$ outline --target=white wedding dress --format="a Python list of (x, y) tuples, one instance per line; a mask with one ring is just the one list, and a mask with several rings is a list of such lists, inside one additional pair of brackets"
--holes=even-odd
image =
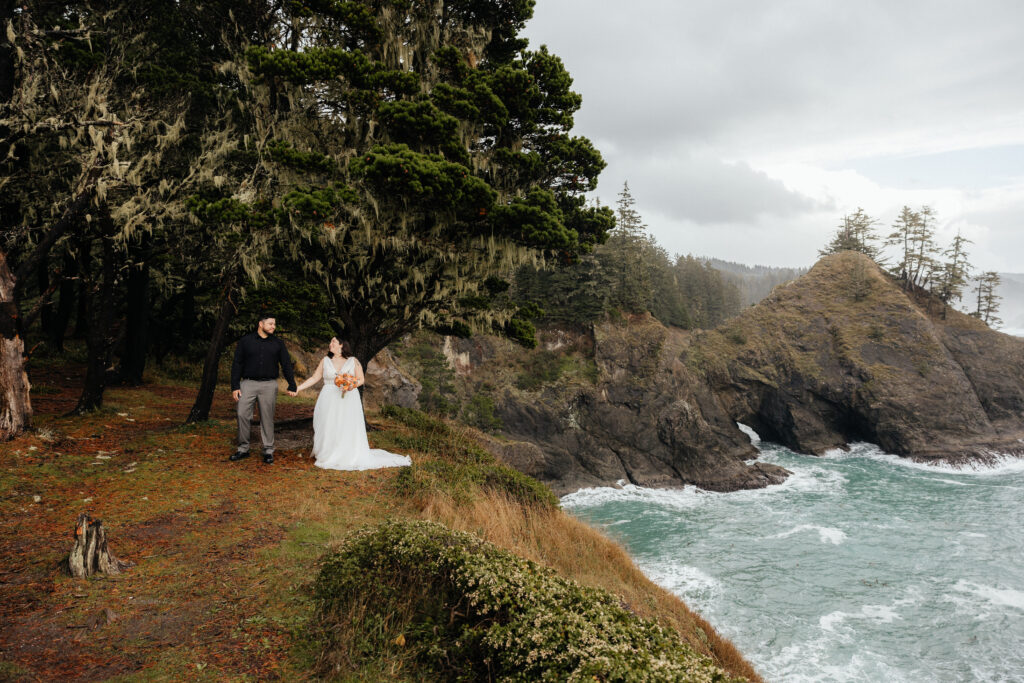
[[(325, 357), (323, 361), (323, 385), (314, 408), (313, 423), (314, 434), (312, 454), (315, 458), (315, 465), (322, 468), (340, 470), (363, 470), (411, 465), (411, 458), (379, 449), (369, 449), (361, 400), (357, 389), (344, 393), (334, 383), (337, 373), (331, 358)], [(350, 356), (342, 366), (340, 374), (354, 374), (355, 358)]]

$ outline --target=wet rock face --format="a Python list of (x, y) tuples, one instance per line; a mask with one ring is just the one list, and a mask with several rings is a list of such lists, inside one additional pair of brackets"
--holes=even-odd
[[(846, 253), (823, 259), (808, 275), (776, 291), (770, 298), (726, 325), (734, 336), (750, 340), (741, 345), (727, 343), (730, 332), (716, 331), (699, 335), (686, 353), (693, 359), (713, 358), (726, 371), (710, 376), (711, 386), (733, 418), (751, 425), (764, 438), (782, 443), (794, 450), (814, 454), (858, 440), (871, 441), (890, 452), (918, 459), (941, 459), (954, 462), (989, 458), (989, 451), (1020, 452), (1024, 435), (1024, 342), (988, 329), (983, 323), (948, 309), (943, 317), (940, 303), (920, 293), (910, 295), (861, 255)], [(860, 268), (870, 279), (869, 295), (860, 299), (851, 298), (844, 284), (853, 268)]]
[(385, 349), (378, 353), (370, 362), (365, 370), (366, 382), (362, 396), (365, 405), (375, 407), (391, 404), (409, 408), (416, 407), (418, 397), (422, 387), (418, 381), (401, 368), (389, 350)]
[(726, 491), (764, 486), (784, 480), (787, 471), (771, 465), (749, 467), (744, 461), (758, 454), (709, 390), (692, 379), (676, 361), (684, 334), (669, 330), (647, 317), (623, 326), (602, 325), (595, 328), (593, 338), (594, 358), (599, 370), (596, 383), (549, 386), (536, 393), (507, 391), (497, 407), (506, 435), (532, 445), (544, 455), (529, 459), (528, 469), (521, 467), (519, 458), (498, 452), (511, 464), (550, 484), (559, 494), (586, 486), (607, 485), (620, 481), (651, 487), (669, 487), (693, 484), (711, 490)]
[[(538, 350), (527, 352), (491, 336), (441, 340), (440, 347), (468, 396), (480, 388), (493, 397), (503, 436), (488, 447), (508, 463), (550, 485), (558, 493), (623, 481), (654, 488), (693, 484), (716, 492), (761, 487), (784, 480), (788, 472), (773, 465), (744, 462), (758, 455), (735, 422), (747, 423), (764, 438), (815, 455), (853, 441), (870, 441), (892, 453), (923, 460), (985, 460), (991, 451), (1012, 453), (1024, 451), (1024, 341), (988, 329), (980, 321), (928, 302), (927, 295), (908, 293), (865, 258), (848, 252), (823, 259), (810, 272), (716, 330), (691, 333), (666, 328), (650, 317), (638, 316), (622, 324), (599, 324), (588, 332), (547, 331)], [(592, 364), (589, 371), (525, 384), (517, 381), (535, 365), (574, 357)], [(857, 296), (851, 295), (850, 281), (857, 279)], [(534, 367), (534, 379), (544, 374)]]

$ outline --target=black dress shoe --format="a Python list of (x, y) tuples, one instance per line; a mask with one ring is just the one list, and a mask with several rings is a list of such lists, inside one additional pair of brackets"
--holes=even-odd
[(237, 461), (247, 457), (250, 455), (248, 452), (243, 452), (239, 451), (231, 455), (229, 458), (230, 461)]
[(272, 464), (274, 461), (274, 457), (272, 453), (268, 453), (263, 455), (263, 462), (268, 464)]

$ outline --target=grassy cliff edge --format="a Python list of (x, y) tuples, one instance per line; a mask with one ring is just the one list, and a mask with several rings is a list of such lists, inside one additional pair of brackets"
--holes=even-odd
[[(739, 677), (761, 680), (734, 647), (677, 598), (646, 579), (618, 544), (560, 510), (546, 487), (498, 462), (479, 445), (474, 431), (399, 408), (370, 414), (372, 445), (412, 455), (413, 468), (370, 472), (325, 472), (314, 468), (304, 449), (279, 448), (276, 463), (268, 467), (254, 459), (228, 464), (234, 426), (227, 391), (219, 392), (211, 422), (188, 427), (176, 426), (191, 400), (193, 388), (160, 378), (140, 388), (111, 388), (103, 411), (88, 417), (60, 418), (77, 393), (65, 378), (77, 374), (57, 366), (35, 373), (35, 430), (0, 446), (1, 553), (12, 560), (0, 586), (0, 677), (5, 679), (154, 680), (249, 680), (269, 678), (292, 680), (421, 680), (435, 676), (437, 667), (424, 665), (421, 646), (445, 647), (443, 639), (429, 644), (416, 632), (371, 632), (366, 621), (339, 650), (336, 628), (329, 645), (323, 638), (323, 570), (365, 535), (427, 523), (502, 566), (531, 567), (552, 596), (574, 596), (567, 617), (586, 631), (590, 615), (605, 615), (614, 626), (606, 635), (643, 633), (660, 665), (701, 674), (675, 680)], [(121, 576), (76, 580), (61, 576), (53, 569), (68, 550), (74, 518), (83, 511), (105, 520), (113, 553), (137, 564)], [(280, 421), (308, 414), (312, 401), (302, 397), (279, 402)], [(666, 680), (658, 676), (615, 676), (611, 663), (602, 680)], [(400, 623), (410, 615), (383, 610), (381, 623)]]

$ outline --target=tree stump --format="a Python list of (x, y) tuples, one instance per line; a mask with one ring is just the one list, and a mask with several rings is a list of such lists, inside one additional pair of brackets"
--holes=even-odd
[(93, 520), (83, 512), (78, 518), (74, 534), (74, 544), (68, 557), (62, 565), (63, 570), (71, 576), (79, 578), (87, 577), (97, 573), (115, 575), (132, 566), (132, 562), (117, 559), (109, 552), (105, 531), (100, 520)]
[(29, 426), (32, 411), (29, 392), (30, 388), (23, 359), (24, 345), (21, 334), (18, 308), (15, 298), (15, 280), (8, 267), (4, 252), (0, 250), (0, 441), (15, 437)]

